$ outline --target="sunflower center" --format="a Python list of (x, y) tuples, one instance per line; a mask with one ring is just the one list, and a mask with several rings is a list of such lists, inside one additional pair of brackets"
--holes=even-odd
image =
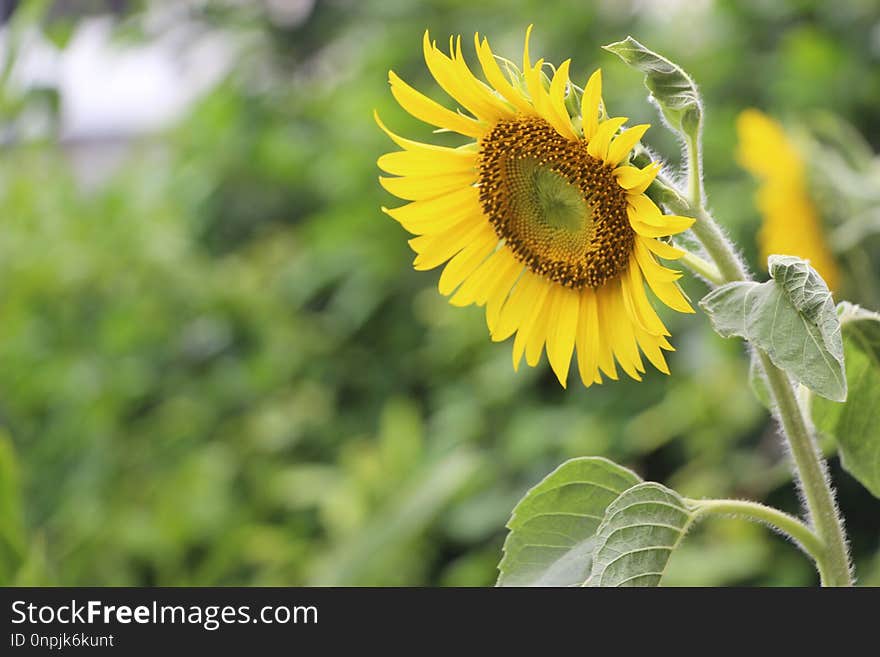
[(551, 231), (572, 235), (582, 234), (589, 229), (592, 219), (590, 208), (577, 187), (573, 185), (563, 176), (549, 168), (544, 167), (534, 158), (507, 158), (505, 164), (511, 194), (510, 206), (516, 209), (516, 219), (533, 216), (537, 225)]
[(546, 120), (531, 117), (499, 122), (480, 142), (479, 188), (482, 207), (498, 234), (518, 259), (534, 272), (570, 288), (599, 287), (625, 270), (632, 252), (634, 235), (627, 218), (626, 193), (614, 178), (611, 167), (588, 154), (584, 142), (564, 139)]

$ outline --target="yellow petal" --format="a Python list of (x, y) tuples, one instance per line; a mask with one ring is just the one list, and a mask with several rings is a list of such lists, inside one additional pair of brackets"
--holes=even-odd
[(550, 106), (551, 112), (547, 118), (561, 136), (574, 141), (578, 138), (572, 126), (571, 120), (565, 107), (565, 91), (569, 82), (568, 73), (571, 61), (570, 59), (562, 63), (556, 71), (552, 80), (549, 93)]
[(602, 289), (607, 299), (606, 307), (610, 308), (611, 323), (613, 328), (606, 334), (606, 338), (611, 340), (614, 354), (622, 369), (633, 379), (640, 381), (642, 377), (638, 374), (645, 371), (637, 346), (632, 323), (623, 306), (623, 299), (618, 290), (611, 286), (606, 286)]
[(635, 250), (636, 258), (646, 281), (656, 296), (669, 307), (682, 313), (693, 313), (694, 311), (674, 280), (670, 280), (671, 270), (664, 268), (654, 261), (653, 257), (638, 238), (635, 243)]
[(668, 375), (670, 371), (661, 350), (661, 339), (657, 336), (652, 336), (642, 331), (636, 330), (636, 336), (639, 346), (653, 366), (661, 372)]
[[(546, 320), (546, 310), (549, 288), (545, 283), (534, 289), (533, 295), (529, 302), (529, 307), (525, 314), (520, 326), (517, 331), (512, 351), (512, 361), (514, 370), (517, 371), (524, 352), (529, 352), (529, 345), (534, 342), (538, 342), (538, 359), (540, 355), (546, 330), (543, 325)], [(538, 364), (536, 359), (531, 365)]]
[(615, 117), (607, 120), (601, 123), (595, 133), (589, 141), (587, 149), (588, 153), (593, 157), (604, 161), (606, 158), (611, 139), (614, 134), (628, 119), (624, 117)]
[(473, 178), (478, 178), (476, 169), (478, 158), (478, 153), (451, 149), (446, 152), (400, 151), (385, 154), (379, 157), (377, 162), (378, 166), (386, 172), (394, 175), (407, 176), (416, 176), (439, 175), (470, 172)]
[(401, 106), (413, 116), (427, 123), (440, 128), (451, 130), (470, 137), (478, 138), (483, 135), (486, 129), (485, 125), (471, 118), (452, 111), (420, 93), (406, 83), (392, 71), (389, 71), (389, 78), (392, 94)]
[(380, 184), (390, 193), (404, 200), (416, 201), (433, 199), (468, 186), (472, 186), (476, 181), (474, 171), (462, 171), (461, 172), (435, 175), (431, 175), (396, 177), (379, 177)]
[(440, 233), (420, 236), (409, 240), (410, 247), (418, 254), (414, 261), (414, 268), (421, 271), (431, 269), (438, 266), (451, 258), (474, 241), (485, 229), (485, 220), (473, 221), (466, 219)]
[(645, 245), (645, 241), (637, 238), (634, 244), (634, 251), (637, 261), (642, 269), (645, 273), (645, 277), (666, 282), (672, 282), (681, 278), (683, 272), (665, 267), (655, 260), (653, 256)]
[(520, 326), (524, 320), (528, 311), (532, 309), (538, 293), (545, 281), (527, 269), (519, 279), (500, 311), (496, 326), (491, 331), (492, 341), (503, 341), (512, 335)]
[[(522, 268), (522, 264), (517, 261), (504, 246), (500, 245), (488, 260), (480, 267), (477, 288), (472, 292), (474, 303), (481, 306), (486, 304), (492, 294), (506, 295), (514, 284)], [(464, 282), (459, 291), (468, 293), (463, 289), (471, 283), (471, 278), (477, 278), (477, 274)]]
[[(628, 197), (636, 196), (644, 193), (655, 179), (661, 168), (660, 162), (652, 162), (639, 170), (642, 175), (640, 181), (628, 188), (621, 184), (627, 191)], [(617, 182), (620, 182), (619, 177)]]
[(525, 351), (526, 343), (529, 335), (525, 328), (521, 328), (516, 334), (514, 340), (511, 353), (514, 372), (518, 371), (518, 369)]
[(737, 128), (739, 145), (738, 158), (743, 167), (755, 175), (768, 180), (780, 176), (798, 175), (803, 169), (803, 163), (796, 150), (791, 144), (785, 133), (783, 126), (777, 121), (755, 109), (747, 109), (737, 117)]
[(498, 91), (520, 114), (534, 115), (534, 109), (525, 97), (513, 86), (502, 72), (486, 39), (479, 41), (479, 35), (475, 33), (475, 44), (482, 69), (490, 85)]
[(527, 28), (524, 44), (523, 55), (523, 63), (522, 70), (524, 73), (528, 71), (532, 68), (529, 51), (530, 51), (529, 42), (530, 44), (530, 36), (533, 28), (533, 24), (530, 24)]
[(579, 317), (576, 335), (576, 348), (579, 373), (584, 386), (589, 387), (595, 382), (601, 383), (601, 377), (598, 372), (598, 359), (599, 329), (596, 296), (592, 288), (586, 287), (580, 291)]
[[(464, 155), (468, 153), (476, 155), (476, 151), (472, 150), (468, 151), (461, 148), (456, 149), (434, 144), (420, 142), (408, 139), (398, 135), (389, 129), (381, 119), (377, 111), (374, 110), (374, 119), (379, 127), (399, 146), (407, 151), (411, 151), (429, 153), (445, 153), (460, 154)], [(476, 145), (472, 142), (472, 146)]]
[(632, 195), (642, 194), (653, 181), (660, 169), (660, 164), (656, 162), (652, 162), (641, 169), (627, 165), (617, 167), (613, 172), (619, 185), (626, 190)]
[[(529, 318), (519, 330), (517, 337), (521, 334), (525, 334), (525, 354), (528, 365), (534, 367), (539, 363), (544, 346), (551, 317), (553, 313), (553, 301), (550, 295), (553, 286), (546, 281), (542, 281), (542, 285), (531, 310)], [(514, 368), (518, 367), (520, 357), (514, 356)]]
[(601, 102), (602, 86), (602, 80), (601, 69), (597, 69), (590, 77), (584, 91), (582, 98), (582, 117), (584, 138), (588, 141), (593, 138), (598, 128), (599, 120), (599, 107)]
[(456, 42), (456, 47), (454, 55), (454, 61), (455, 69), (460, 77), (467, 80), (473, 94), (485, 107), (485, 113), (493, 115), (495, 121), (512, 117), (515, 113), (513, 109), (489, 87), (474, 75), (464, 58), (460, 35)]
[(647, 124), (640, 124), (632, 127), (624, 131), (613, 140), (608, 150), (608, 154), (605, 160), (608, 165), (617, 166), (630, 152), (635, 145), (643, 136), (650, 126)]
[(423, 54), (429, 70), (442, 89), (466, 109), (479, 119), (490, 123), (494, 123), (501, 118), (511, 114), (507, 111), (503, 111), (492, 103), (489, 99), (480, 93), (474, 84), (475, 80), (472, 74), (465, 64), (463, 69), (458, 66), (455, 60), (441, 52), (430, 40), (428, 30), (423, 36)]
[(561, 286), (555, 286), (553, 292), (556, 298), (554, 309), (556, 315), (552, 317), (547, 337), (547, 353), (549, 362), (561, 385), (565, 388), (572, 358), (578, 325), (580, 296), (577, 291)]
[(544, 59), (539, 59), (532, 68), (528, 69), (524, 73), (527, 88), (531, 97), (532, 102), (538, 114), (545, 118), (551, 116), (549, 108), (549, 98), (547, 90), (544, 87), (542, 76), (542, 71), (544, 63)]
[(667, 235), (674, 235), (689, 229), (693, 225), (696, 220), (694, 218), (667, 214), (663, 216), (667, 231)]
[(738, 117), (737, 124), (739, 136), (739, 158), (742, 165), (763, 181), (757, 195), (757, 206), (764, 219), (757, 237), (763, 261), (772, 253), (789, 253), (808, 259), (833, 291), (837, 288), (840, 271), (823, 229), (822, 220), (810, 196), (804, 158), (795, 144), (791, 142), (780, 123), (756, 110), (746, 110)]
[(650, 226), (649, 231), (653, 237), (666, 236), (679, 233), (691, 227), (696, 219), (689, 217), (683, 217), (675, 215), (664, 215), (651, 199), (644, 194), (640, 195), (627, 197), (630, 225), (638, 232), (642, 233), (641, 226)]
[(445, 296), (449, 295), (467, 278), (474, 273), (477, 268), (492, 252), (497, 247), (498, 237), (491, 225), (487, 224), (484, 230), (465, 248), (448, 262), (441, 275), (438, 285), (439, 292)]
[[(511, 258), (513, 266), (505, 265), (502, 271), (495, 280), (488, 292), (485, 301), (478, 300), (478, 304), (484, 302), (486, 306), (486, 320), (490, 335), (494, 334), (500, 319), (501, 312), (509, 297), (511, 289), (515, 289), (526, 270), (519, 262)], [(502, 252), (507, 250), (502, 247)]]
[(663, 214), (653, 201), (645, 195), (627, 197), (628, 208), (628, 212), (631, 222), (642, 222), (657, 227), (665, 227), (665, 223)]
[(479, 190), (475, 187), (468, 186), (435, 198), (410, 203), (398, 208), (382, 208), (382, 210), (397, 221), (407, 230), (415, 234), (422, 234), (440, 231), (468, 216), (476, 217), (482, 215), (482, 208), (479, 202)]
[(550, 113), (548, 109), (549, 99), (543, 85), (541, 73), (544, 63), (544, 59), (539, 59), (534, 66), (531, 64), (529, 46), (531, 31), (533, 26), (530, 25), (527, 30), (523, 54), (523, 73), (526, 83), (526, 87), (531, 97), (532, 104), (539, 115), (546, 118)]
[(661, 241), (657, 239), (643, 238), (639, 237), (643, 240), (645, 246), (656, 255), (667, 260), (673, 260), (681, 258), (684, 254), (684, 251), (669, 243)]
[(460, 307), (475, 304), (481, 305), (485, 304), (491, 289), (498, 277), (503, 274), (506, 261), (504, 257), (505, 249), (497, 247), (462, 283), (450, 300), (451, 304)]
[(596, 291), (597, 311), (599, 324), (598, 357), (598, 366), (601, 371), (613, 380), (618, 380), (618, 375), (615, 363), (611, 339), (614, 330), (612, 309), (608, 299), (608, 295), (603, 293), (601, 288)]
[(619, 288), (619, 292), (622, 296), (623, 304), (628, 320), (643, 330), (647, 330), (645, 325), (636, 306), (629, 286), (629, 282), (626, 276), (621, 276), (618, 281)]
[(671, 308), (681, 313), (693, 313), (694, 311), (678, 284), (674, 282), (671, 283), (663, 281), (649, 281), (648, 282), (657, 298)]
[(644, 331), (651, 335), (668, 335), (668, 331), (651, 304), (644, 289), (644, 282), (638, 264), (633, 261), (628, 268), (625, 276), (621, 277), (625, 303), (631, 304), (632, 314), (635, 322), (641, 326)]
[(836, 290), (841, 274), (838, 265), (828, 243), (819, 214), (803, 181), (787, 181), (783, 184), (769, 182), (764, 184), (758, 195), (758, 207), (763, 217), (763, 223), (758, 234), (758, 242), (764, 262), (773, 253), (794, 254), (808, 260), (824, 279), (832, 291)]
[(634, 218), (633, 214), (629, 213), (630, 224), (634, 231), (643, 236), (651, 238), (664, 237), (680, 233), (692, 226), (695, 220), (689, 217), (684, 217), (673, 215), (662, 215), (663, 219), (663, 226), (657, 226), (646, 223)]

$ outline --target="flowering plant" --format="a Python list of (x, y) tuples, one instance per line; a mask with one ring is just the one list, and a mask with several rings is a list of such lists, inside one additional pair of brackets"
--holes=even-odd
[(627, 118), (613, 116), (603, 102), (601, 71), (593, 72), (582, 89), (570, 80), (570, 59), (555, 67), (531, 56), (527, 32), (521, 67), (494, 55), (486, 39), (474, 38), (483, 81), (466, 63), (460, 38), (451, 41), (448, 55), (424, 34), (424, 61), (439, 84), (462, 108), (455, 112), (421, 94), (391, 72), (391, 92), (405, 110), (442, 131), (462, 134), (467, 143), (445, 147), (401, 137), (375, 119), (400, 149), (379, 158), (383, 187), (408, 203), (385, 211), (411, 233), (416, 270), (444, 266), (438, 288), (455, 306), (484, 305), (491, 340), (513, 338), (513, 367), (539, 364), (543, 351), (560, 383), (566, 387), (574, 355), (582, 384), (588, 387), (618, 377), (618, 368), (637, 381), (647, 374), (643, 357), (662, 373), (670, 374), (663, 352), (673, 350), (669, 332), (654, 307), (652, 296), (674, 311), (694, 313), (693, 305), (676, 283), (683, 273), (661, 261), (678, 261), (711, 288), (698, 304), (720, 336), (745, 340), (752, 362), (751, 387), (778, 419), (805, 504), (803, 519), (755, 502), (730, 499), (691, 499), (603, 458), (588, 456), (567, 461), (529, 491), (513, 510), (500, 567), (499, 585), (659, 585), (670, 556), (693, 524), (709, 514), (736, 515), (760, 522), (789, 537), (815, 563), (822, 585), (849, 586), (853, 580), (843, 523), (816, 439), (816, 427), (836, 438), (846, 467), (870, 490), (880, 496), (880, 315), (844, 301), (836, 305), (822, 272), (837, 290), (838, 268), (824, 241), (818, 213), (807, 197), (810, 186), (804, 162), (777, 123), (754, 110), (741, 116), (742, 163), (763, 181), (758, 203), (766, 217), (761, 239), (770, 279), (758, 283), (708, 207), (704, 186), (701, 141), (705, 113), (696, 84), (680, 67), (631, 38), (604, 47), (641, 73), (664, 125), (681, 139), (685, 171), (672, 171), (644, 144), (649, 125), (624, 128)]

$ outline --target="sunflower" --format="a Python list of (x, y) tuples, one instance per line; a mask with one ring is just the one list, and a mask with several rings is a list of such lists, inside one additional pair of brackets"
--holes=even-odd
[(759, 248), (764, 261), (772, 254), (795, 255), (809, 260), (831, 289), (836, 289), (840, 278), (840, 271), (826, 241), (819, 215), (808, 191), (805, 161), (795, 146), (789, 139), (780, 123), (754, 108), (742, 112), (736, 120), (739, 144), (739, 160), (743, 167), (762, 182), (756, 196), (756, 203), (764, 221), (758, 235)]
[(545, 346), (549, 362), (560, 383), (565, 387), (574, 350), (584, 386), (618, 378), (617, 366), (637, 381), (645, 371), (641, 353), (661, 372), (669, 373), (663, 350), (674, 350), (667, 339), (669, 333), (650, 302), (644, 282), (663, 303), (679, 312), (694, 312), (675, 281), (682, 275), (656, 260), (679, 258), (683, 252), (661, 239), (688, 229), (693, 219), (663, 214), (644, 193), (660, 169), (655, 162), (638, 169), (628, 163), (629, 153), (650, 126), (640, 125), (621, 130), (627, 118), (608, 118), (603, 104), (601, 71), (595, 71), (582, 91), (569, 82), (570, 59), (545, 76), (545, 61), (530, 62), (528, 29), (525, 41), (522, 73), (504, 59), (505, 74), (486, 40), (475, 35), (476, 52), (486, 83), (474, 75), (462, 55), (461, 38), (451, 40), (448, 56), (425, 33), (423, 47), (426, 64), (439, 86), (462, 107), (454, 112), (417, 91), (391, 71), (388, 78), (394, 98), (411, 115), (435, 127), (471, 139), (457, 149), (409, 140), (392, 133), (376, 115), (376, 122), (402, 150), (380, 156), (378, 166), (393, 177), (379, 177), (384, 189), (410, 203), (384, 211), (415, 236), (409, 243), (416, 254), (414, 269), (427, 270), (445, 264), (438, 287), (454, 306), (483, 305), (492, 341), (501, 341), (513, 336), (513, 365), (516, 370), (524, 356), (529, 366), (537, 366)]

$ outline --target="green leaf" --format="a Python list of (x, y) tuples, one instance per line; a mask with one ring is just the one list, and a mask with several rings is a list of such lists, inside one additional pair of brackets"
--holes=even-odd
[(772, 406), (771, 395), (766, 378), (757, 355), (753, 353), (750, 358), (749, 377), (749, 384), (753, 393), (758, 400), (766, 409), (770, 410)]
[(734, 282), (716, 288), (701, 300), (700, 305), (708, 314), (715, 330), (723, 337), (740, 336), (767, 352), (773, 364), (783, 369), (796, 380), (823, 397), (836, 401), (845, 401), (847, 392), (840, 324), (831, 295), (825, 283), (806, 261), (793, 256), (771, 255), (768, 261), (772, 280), (763, 283), (749, 282)]
[(603, 458), (585, 457), (566, 461), (527, 493), (514, 509), (508, 525), (510, 531), (504, 545), (504, 555), (499, 567), (498, 586), (581, 586), (590, 573), (595, 534), (608, 506), (624, 491), (641, 481), (635, 473)]
[(875, 496), (880, 498), (880, 314), (868, 311), (846, 301), (838, 305), (841, 320), (849, 395), (844, 403), (835, 403), (819, 398), (814, 399), (812, 405), (812, 416), (817, 429), (835, 438), (843, 467)]
[(653, 482), (644, 482), (636, 485), (621, 494), (607, 509), (603, 520), (598, 530), (592, 560), (592, 569), (587, 585), (606, 587), (633, 586), (655, 586), (659, 585), (670, 556), (685, 534), (694, 516), (681, 497), (672, 490)]
[(650, 99), (657, 104), (664, 118), (672, 128), (693, 138), (698, 135), (702, 116), (702, 106), (698, 90), (694, 82), (682, 68), (644, 46), (629, 35), (625, 40), (603, 46), (603, 48), (619, 56), (627, 65), (645, 73), (644, 83), (650, 92)]

